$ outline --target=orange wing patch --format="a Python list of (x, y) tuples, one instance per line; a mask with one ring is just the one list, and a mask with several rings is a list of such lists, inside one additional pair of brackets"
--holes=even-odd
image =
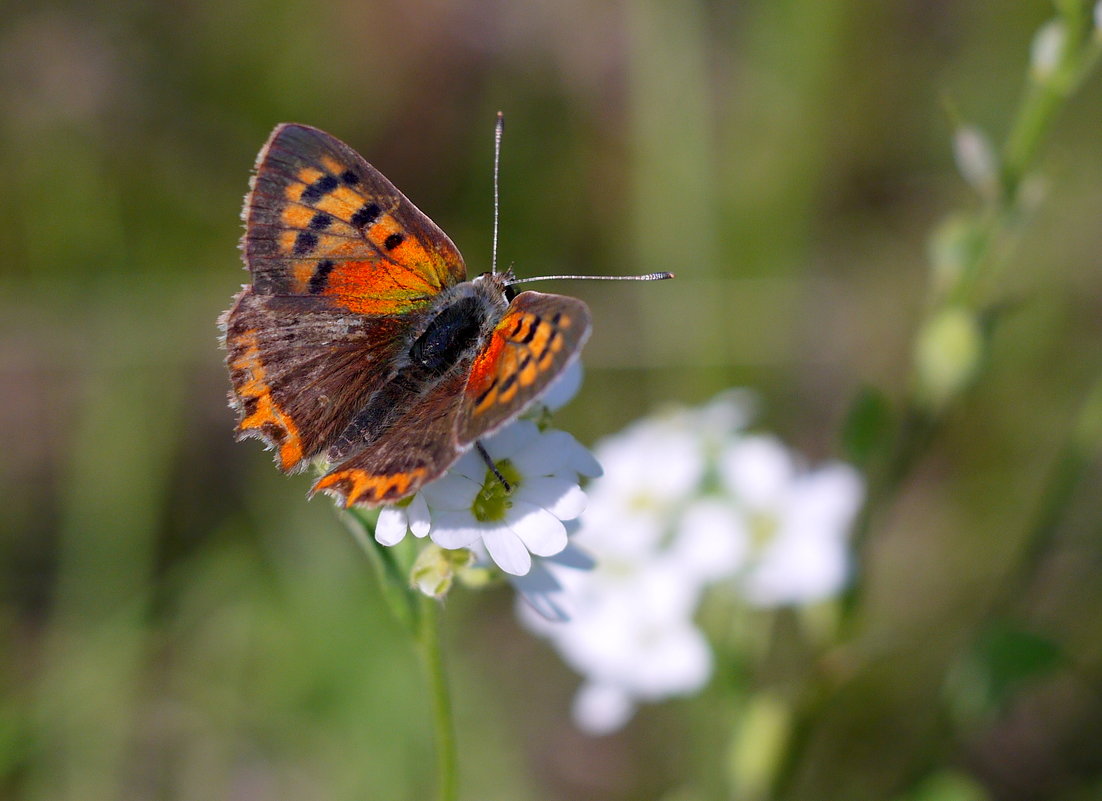
[(290, 261), (296, 291), (305, 294), (325, 294), (352, 312), (371, 315), (402, 313), (426, 304), (444, 288), (440, 279), (448, 273), (438, 268), (439, 256), (403, 227), (393, 213), (399, 204), (393, 199), (365, 197), (333, 158), (324, 157), (328, 173), (309, 165), (300, 168), (284, 190), (285, 205), (280, 216), (281, 229), (277, 239), (279, 252)]
[(491, 342), (478, 356), (473, 365), (467, 392), (475, 397), (474, 414), (481, 414), (495, 405), (511, 403), (522, 388), (530, 387), (554, 364), (554, 356), (563, 349), (563, 337), (559, 329), (568, 329), (573, 323), (568, 315), (558, 314), (554, 324), (534, 313), (518, 312), (505, 316), (494, 332)]
[(398, 500), (414, 491), (424, 480), (427, 471), (423, 466), (408, 472), (387, 474), (373, 474), (361, 469), (352, 468), (333, 472), (324, 476), (315, 483), (312, 492), (323, 491), (343, 501), (344, 506), (348, 508), (355, 504), (375, 505)]
[(234, 339), (230, 347), (243, 349), (242, 353), (229, 364), (242, 416), (236, 428), (242, 436), (259, 436), (278, 449), (278, 461), (282, 470), (288, 471), (301, 461), (304, 455), (298, 427), (273, 399), (270, 388), (266, 381), (266, 373), (259, 354), (259, 345), (256, 331), (250, 329)]

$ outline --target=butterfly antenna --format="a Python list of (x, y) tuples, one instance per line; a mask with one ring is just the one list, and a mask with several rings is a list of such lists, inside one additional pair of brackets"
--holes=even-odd
[(504, 119), (503, 112), (498, 111), (495, 124), (494, 145), (493, 192), (493, 221), (491, 274), (496, 274), (499, 222), (499, 188), (500, 154), (504, 128)]
[(512, 493), (512, 487), (499, 470), (480, 440), (475, 440), (475, 448), (487, 466), (490, 471), (501, 484), (507, 494)]
[(568, 274), (532, 277), (510, 280), (508, 286), (537, 281), (554, 280), (592, 280), (615, 281), (651, 281), (671, 279), (676, 276), (671, 272), (656, 272), (642, 275), (616, 276), (596, 275), (578, 275)]

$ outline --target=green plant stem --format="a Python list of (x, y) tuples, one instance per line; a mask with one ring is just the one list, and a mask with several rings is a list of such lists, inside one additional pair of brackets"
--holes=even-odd
[(419, 625), (418, 643), (430, 687), (436, 740), (438, 775), (438, 801), (455, 801), (458, 794), (457, 749), (451, 700), (443, 661), (438, 622), (438, 602), (422, 594), (420, 598), (418, 621)]
[(1014, 568), (1001, 583), (998, 592), (989, 607), (988, 618), (993, 619), (1009, 613), (1023, 596), (1033, 579), (1037, 566), (1045, 563), (1046, 558), (1055, 548), (1057, 536), (1072, 505), (1073, 496), (1087, 470), (1102, 453), (1102, 373), (1097, 378), (1080, 410), (1075, 423), (1049, 471), (1038, 509)]

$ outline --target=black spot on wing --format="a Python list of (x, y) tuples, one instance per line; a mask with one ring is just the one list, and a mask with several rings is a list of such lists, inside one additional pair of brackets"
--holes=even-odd
[(394, 249), (403, 243), (406, 238), (404, 234), (398, 233), (393, 233), (386, 237), (383, 244), (385, 249), (389, 251)]
[(529, 325), (528, 330), (523, 338), (519, 340), (519, 343), (526, 345), (532, 341), (535, 335), (537, 329), (542, 321), (538, 318)]
[(318, 240), (316, 234), (309, 231), (300, 231), (295, 240), (293, 248), (294, 255), (301, 256), (309, 254), (317, 245)]
[(365, 204), (352, 215), (351, 221), (354, 226), (362, 228), (372, 224), (378, 219), (382, 212), (381, 207), (376, 202), (371, 202)]
[(302, 202), (309, 203), (317, 202), (319, 200), (338, 186), (338, 182), (336, 178), (331, 175), (327, 174), (318, 179), (304, 190), (301, 196)]
[(311, 230), (320, 231), (325, 230), (332, 222), (332, 217), (325, 212), (318, 211), (309, 222), (309, 227)]
[(319, 294), (325, 290), (329, 275), (335, 267), (333, 260), (325, 259), (318, 262), (316, 269), (311, 277), (308, 290), (312, 294)]
[(352, 170), (350, 169), (343, 172), (340, 177), (341, 182), (348, 186), (353, 186), (359, 183), (359, 176)]

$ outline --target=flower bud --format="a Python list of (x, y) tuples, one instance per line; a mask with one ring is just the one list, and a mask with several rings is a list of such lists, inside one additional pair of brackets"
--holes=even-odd
[(423, 594), (436, 599), (442, 599), (451, 588), (456, 570), (466, 567), (473, 561), (473, 554), (468, 549), (444, 549), (434, 544), (430, 544), (422, 550), (415, 561), (410, 573), (410, 584)]
[(1058, 19), (1053, 19), (1046, 23), (1037, 31), (1031, 46), (1031, 74), (1035, 81), (1042, 84), (1050, 81), (1053, 77), (1059, 64), (1066, 43), (1066, 29), (1062, 21)]
[(973, 217), (966, 215), (955, 215), (945, 219), (934, 231), (928, 243), (928, 256), (932, 266), (934, 289), (939, 297), (945, 296), (954, 289), (969, 266), (975, 263), (982, 245), (982, 235)]
[(982, 351), (982, 333), (978, 322), (971, 310), (958, 306), (951, 306), (942, 310), (927, 322), (919, 334), (916, 345), (916, 358), (920, 397), (934, 407), (940, 407), (959, 393), (973, 377), (978, 367)]
[(997, 194), (999, 175), (998, 159), (986, 136), (977, 127), (962, 124), (956, 131), (953, 138), (953, 149), (958, 169), (966, 181), (983, 197), (992, 198)]

